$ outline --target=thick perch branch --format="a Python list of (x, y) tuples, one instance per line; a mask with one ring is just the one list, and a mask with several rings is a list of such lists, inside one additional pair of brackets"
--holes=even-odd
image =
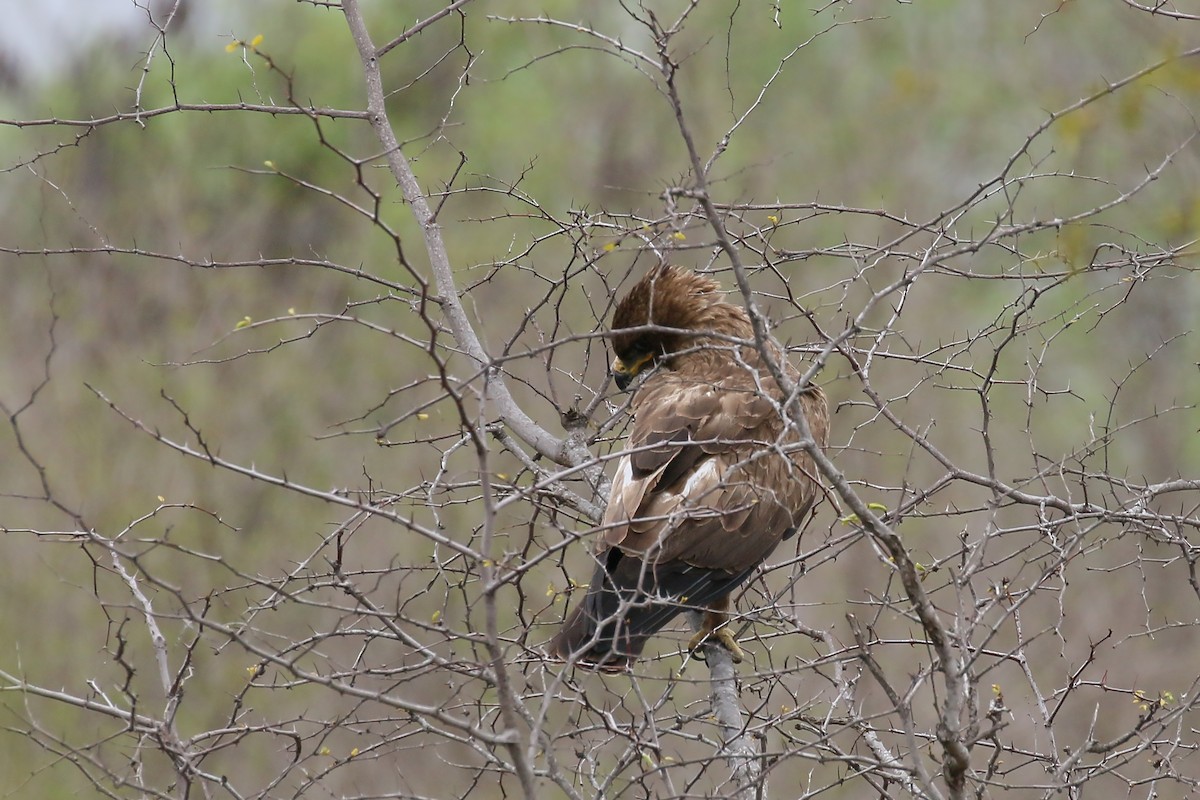
[[(343, 0), (343, 9), (364, 69), (369, 121), (382, 146), (390, 170), (422, 231), (425, 247), (439, 292), (441, 307), (458, 345), (484, 375), (484, 395), (519, 438), (556, 463), (572, 466), (593, 461), (590, 452), (578, 442), (559, 439), (534, 422), (516, 402), (507, 388), (503, 374), (483, 348), (461, 303), (454, 280), (450, 260), (438, 225), (407, 159), (403, 154), (386, 112), (382, 75), (379, 68), (379, 54), (371, 40), (357, 0)], [(490, 626), (488, 644), (493, 653), (493, 667), (497, 672), (496, 685), (501, 695), (501, 713), (505, 729), (501, 736), (510, 753), (524, 796), (531, 799), (537, 797), (537, 782), (528, 755), (531, 749), (520, 733), (517, 718), (520, 701), (509, 684), (494, 626)], [(485, 596), (490, 621), (495, 611), (493, 594)], [(484, 560), (484, 578), (491, 584), (489, 562)], [(486, 452), (484, 439), (478, 439), (481, 461)], [(600, 475), (599, 463), (595, 461), (594, 476)]]
[[(452, 267), (439, 225), (400, 145), (387, 115), (382, 75), (379, 66), (380, 53), (373, 45), (357, 0), (348, 0), (343, 6), (347, 22), (361, 58), (367, 93), (367, 117), (382, 147), (390, 171), (422, 232), (441, 307), (456, 343), (485, 375), (486, 399), (499, 413), (505, 424), (523, 441), (543, 456), (560, 465), (574, 467), (596, 462), (580, 437), (558, 438), (531, 418), (511, 395), (503, 374), (483, 347), (461, 302), (454, 279)], [(593, 486), (599, 486), (603, 473), (597, 465), (585, 471)]]
[(762, 769), (762, 762), (751, 738), (747, 733), (742, 713), (735, 665), (729, 652), (717, 643), (705, 644), (705, 656), (710, 671), (711, 687), (711, 706), (719, 727), (724, 745), (724, 755), (730, 767), (736, 788), (734, 793), (727, 796), (733, 800), (753, 800), (767, 797), (766, 781)]

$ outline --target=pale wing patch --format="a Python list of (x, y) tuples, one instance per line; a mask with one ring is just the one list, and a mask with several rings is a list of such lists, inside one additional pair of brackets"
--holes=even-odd
[(660, 527), (665, 526), (668, 517), (682, 507), (685, 517), (697, 517), (712, 515), (711, 501), (706, 502), (706, 498), (720, 483), (722, 476), (716, 459), (706, 459), (694, 468), (680, 492), (671, 490), (655, 492), (643, 506), (637, 516), (647, 520), (641, 524), (634, 520), (632, 526), (636, 530), (641, 530), (656, 526)]
[(675, 548), (666, 541), (678, 533), (684, 520), (697, 520), (721, 515), (721, 511), (713, 506), (713, 492), (719, 490), (723, 478), (719, 462), (714, 459), (707, 459), (697, 465), (682, 487), (672, 490), (657, 490), (647, 496), (626, 529), (621, 545), (626, 551), (643, 553), (660, 548), (670, 551)]
[(637, 514), (649, 487), (657, 480), (662, 470), (640, 479), (634, 478), (632, 461), (630, 455), (625, 455), (620, 460), (612, 482), (609, 499), (602, 521), (603, 534), (597, 544), (597, 551), (602, 551), (625, 540), (629, 530), (629, 523)]
[(605, 523), (620, 517), (627, 519), (634, 509), (625, 509), (621, 501), (633, 479), (632, 474), (632, 465), (630, 457), (626, 455), (619, 460), (617, 470), (611, 485), (609, 502), (605, 514)]
[(704, 495), (719, 483), (721, 477), (719, 468), (715, 459), (707, 459), (690, 475), (683, 488), (684, 498), (695, 499)]

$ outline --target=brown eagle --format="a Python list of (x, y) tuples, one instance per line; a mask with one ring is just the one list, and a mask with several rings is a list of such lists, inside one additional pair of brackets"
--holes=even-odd
[[(703, 625), (688, 647), (696, 649), (711, 635), (739, 662), (744, 656), (727, 624), (731, 592), (748, 578), (780, 542), (797, 533), (820, 490), (815, 466), (799, 447), (800, 432), (780, 414), (784, 396), (755, 346), (751, 322), (744, 308), (726, 301), (717, 282), (673, 265), (652, 269), (617, 305), (612, 322), (613, 372), (618, 387), (624, 390), (637, 374), (647, 373), (631, 400), (632, 429), (616, 471), (594, 554), (598, 563), (586, 596), (549, 644), (551, 656), (608, 671), (626, 670), (638, 658), (647, 640), (682, 610), (704, 611)], [(820, 388), (808, 385), (798, 399), (815, 441), (823, 448), (827, 442), (828, 410)], [(769, 352), (793, 382), (801, 375), (773, 344)]]

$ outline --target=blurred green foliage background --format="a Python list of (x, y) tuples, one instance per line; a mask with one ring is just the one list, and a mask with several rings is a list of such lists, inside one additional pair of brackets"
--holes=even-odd
[[(330, 193), (379, 210), (417, 273), (427, 273), (417, 233), (364, 122), (233, 111), (183, 111), (99, 127), (0, 126), (0, 403), (21, 427), (0, 426), (0, 641), (0, 669), (76, 693), (125, 680), (105, 647), (117, 626), (138, 641), (135, 609), (95, 603), (119, 592), (117, 579), (68, 536), (36, 537), (24, 531), (73, 531), (81, 524), (113, 537), (163, 504), (177, 504), (127, 533), (173, 544), (146, 548), (144, 568), (186, 597), (211, 597), (232, 625), (259, 596), (254, 578), (271, 579), (300, 565), (343, 520), (343, 510), (219, 470), (164, 448), (107, 405), (180, 442), (194, 426), (221, 457), (327, 491), (412, 488), (432, 478), (459, 422), (446, 401), (405, 416), (439, 396), (419, 341), (429, 332), (393, 284), (414, 285), (389, 238)], [(1200, 25), (1152, 17), (1116, 0), (928, 3), (862, 2), (831, 7), (701, 4), (675, 46), (689, 121), (705, 158), (787, 57), (785, 68), (718, 160), (712, 188), (727, 203), (820, 202), (922, 220), (958, 203), (999, 172), (1050, 113), (1200, 41)], [(391, 116), (426, 190), (439, 193), (456, 176), (440, 217), (469, 309), (493, 354), (601, 329), (609, 290), (654, 260), (607, 225), (662, 215), (662, 191), (685, 181), (689, 165), (669, 106), (636, 59), (598, 52), (595, 41), (549, 25), (503, 21), (535, 12), (524, 2), (481, 2), (414, 37), (384, 62)], [(1080, 447), (1095, 427), (1148, 418), (1109, 451), (1108, 472), (1150, 482), (1200, 473), (1196, 324), (1200, 298), (1189, 250), (1165, 279), (1127, 286), (1081, 271), (1037, 308), (1053, 324), (1045, 370), (1066, 394), (1027, 401), (1020, 385), (992, 394), (1003, 475), (1023, 475)], [(69, 53), (70, 63), (48, 76), (10, 75), (0, 102), (2, 119), (84, 119), (131, 111), (139, 85), (143, 110), (173, 104), (282, 103), (360, 110), (365, 102), (357, 54), (338, 10), (279, 2), (212, 2), (185, 11), (143, 75), (152, 27), (117, 31)], [(1001, 276), (1036, 253), (1047, 272), (1077, 269), (1106, 241), (1169, 249), (1194, 240), (1200, 221), (1200, 150), (1189, 140), (1200, 105), (1200, 61), (1178, 61), (1056, 122), (1020, 156), (1021, 169), (1049, 176), (977, 205), (957, 223), (962, 236), (978, 238), (993, 223), (1068, 216), (1114, 199), (1187, 142), (1168, 170), (1130, 202), (1089, 223), (1030, 234), (1017, 257), (986, 249), (959, 257), (963, 270)], [(880, 214), (759, 212), (753, 225), (783, 213), (774, 246), (820, 251), (754, 278), (788, 341), (816, 338), (783, 298), (799, 297), (827, 331), (841, 331), (864, 296), (900, 268), (886, 264), (843, 292), (857, 265), (835, 252), (844, 242), (881, 243), (902, 230)], [(895, 431), (870, 425), (848, 365), (834, 359), (819, 379), (840, 409), (833, 432), (843, 471), (877, 486), (929, 482), (940, 472)], [(899, 328), (911, 353), (929, 352), (1011, 316), (1012, 284), (932, 277), (912, 293)], [(970, 469), (984, 470), (975, 440), (979, 410), (972, 372), (920, 376), (882, 365), (875, 384), (916, 427), (931, 425), (944, 449)], [(606, 356), (598, 339), (564, 343), (554, 371), (527, 357), (511, 364), (530, 412), (557, 433), (557, 413), (602, 384)], [(14, 798), (87, 796), (86, 779), (22, 736), (25, 698), (9, 692), (0, 764)], [(1069, 624), (1084, 647), (1128, 611), (1128, 631), (1149, 619), (1193, 619), (1195, 599), (1147, 576), (1143, 603), (1101, 596)], [(811, 625), (835, 625), (867, 579), (859, 562), (828, 563), (803, 585)], [(470, 628), (470, 592), (380, 576), (412, 615)], [(348, 556), (362, 570), (425, 563), (434, 546), (373, 524)], [(637, 49), (652, 46), (619, 5), (541, 2), (535, 13), (595, 26)], [(245, 687), (248, 656), (207, 645), (196, 650), (198, 685), (224, 699)], [(539, 596), (585, 564), (576, 553), (526, 581), (539, 604), (531, 646), (547, 638), (564, 604)], [(477, 536), (479, 523), (470, 504), (430, 510), (413, 491), (398, 506), (455, 538)], [(370, 7), (377, 45), (441, 6), (419, 2)], [(311, 721), (339, 714), (330, 697), (309, 690), (260, 700), (259, 713), (295, 706)], [(100, 739), (112, 729), (51, 706), (37, 716), (56, 736)], [(1179, 685), (1196, 670), (1158, 657), (1122, 676), (1148, 686)], [(918, 560), (960, 531), (946, 519), (904, 529)], [(341, 612), (293, 607), (275, 631), (318, 629)], [(402, 771), (413, 791), (445, 779), (442, 766), (418, 755)], [(564, 263), (613, 244), (596, 269), (563, 287)], [(503, 549), (521, 552), (528, 520), (519, 508), (505, 522)], [(187, 709), (189, 727), (219, 726), (226, 708), (219, 702)], [(672, 258), (703, 266), (710, 252), (690, 230)], [(590, 240), (569, 243), (549, 220), (590, 218)], [(1165, 652), (1195, 653), (1194, 627), (1163, 631)], [(535, 296), (556, 291), (563, 299), (535, 314), (541, 331), (521, 323)], [(375, 778), (331, 791), (369, 791), (395, 777), (385, 764)], [(1018, 380), (1028, 369), (1007, 352), (1001, 374)], [(515, 476), (521, 465), (499, 456), (495, 473)], [(978, 369), (970, 346), (947, 360)], [(221, 561), (179, 557), (180, 549), (218, 555)], [(139, 674), (142, 697), (152, 703), (154, 682)], [(1120, 322), (1099, 324), (1120, 299)], [(815, 528), (837, 529), (828, 508)], [(263, 36), (256, 49), (225, 46)], [(530, 622), (514, 613), (508, 631)]]

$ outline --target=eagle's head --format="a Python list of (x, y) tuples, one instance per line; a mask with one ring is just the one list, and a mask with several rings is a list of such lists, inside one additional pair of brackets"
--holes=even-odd
[[(674, 353), (695, 345), (695, 336), (708, 332), (721, 332), (739, 335), (749, 322), (743, 309), (725, 301), (720, 285), (715, 281), (678, 266), (664, 265), (649, 271), (619, 302), (613, 315), (612, 342), (616, 357), (611, 366), (616, 385), (622, 390), (641, 372), (659, 363), (668, 361)], [(673, 330), (646, 330), (650, 326)]]

